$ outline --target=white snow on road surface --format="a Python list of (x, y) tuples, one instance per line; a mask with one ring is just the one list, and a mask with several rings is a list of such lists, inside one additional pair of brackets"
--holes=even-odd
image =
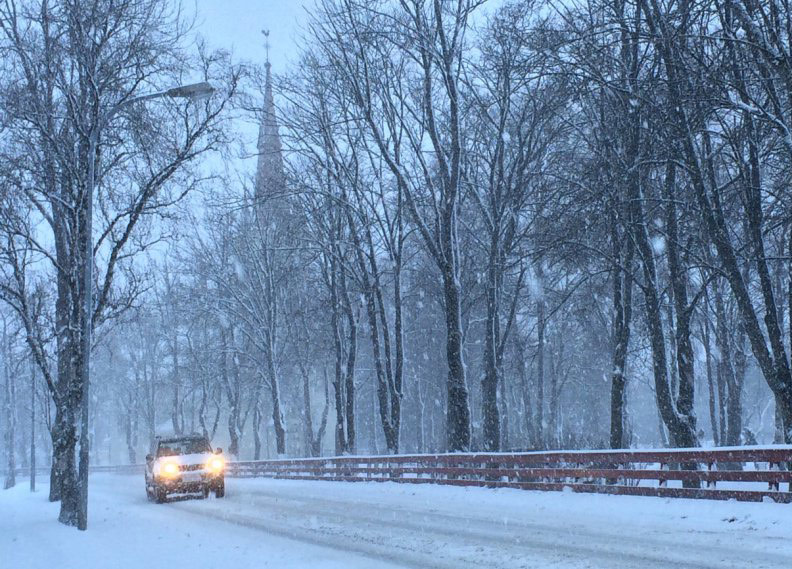
[[(220, 521), (198, 517), (179, 511), (184, 503), (176, 502), (160, 505), (148, 502), (145, 496), (142, 476), (93, 475), (89, 495), (89, 530), (81, 532), (57, 523), (58, 505), (47, 502), (47, 488), (30, 495), (25, 479), (16, 488), (0, 492), (0, 569), (189, 569), (220, 568), (229, 569), (278, 568), (355, 569), (362, 568), (391, 569), (395, 566), (336, 550), (318, 547)], [(234, 482), (228, 481), (228, 486), (234, 489)]]
[(0, 494), (0, 566), (14, 569), (85, 568), (138, 569), (149, 566), (204, 568), (386, 568), (401, 567), (462, 569), (486, 566), (490, 568), (609, 568), (792, 568), (792, 505), (649, 498), (391, 484), (227, 479), (227, 499), (177, 500), (160, 506), (146, 501), (141, 476), (96, 475), (92, 477), (89, 530), (83, 533), (56, 523), (57, 505), (46, 503), (46, 489), (31, 495), (24, 484)]

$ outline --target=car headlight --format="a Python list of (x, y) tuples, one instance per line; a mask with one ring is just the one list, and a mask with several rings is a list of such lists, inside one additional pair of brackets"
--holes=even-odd
[(225, 465), (224, 459), (220, 457), (213, 457), (208, 461), (207, 465), (207, 469), (212, 472), (216, 473), (222, 471)]
[(172, 477), (178, 475), (179, 471), (179, 465), (173, 462), (166, 462), (161, 467), (160, 471), (162, 475)]

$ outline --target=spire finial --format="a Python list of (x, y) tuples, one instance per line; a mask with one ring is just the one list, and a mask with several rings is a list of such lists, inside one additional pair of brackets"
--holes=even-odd
[(269, 59), (269, 51), (270, 47), (269, 38), (270, 30), (266, 29), (268, 30), (261, 30), (261, 33), (265, 36), (265, 40), (264, 45), (266, 52), (266, 62), (268, 66), (270, 62)]

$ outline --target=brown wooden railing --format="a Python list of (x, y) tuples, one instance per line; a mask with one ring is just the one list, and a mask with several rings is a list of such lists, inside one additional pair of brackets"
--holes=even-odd
[[(91, 465), (89, 471), (93, 473), (135, 474), (143, 475), (145, 464), (130, 464), (128, 465)], [(36, 476), (48, 479), (51, 470), (49, 466), (44, 467), (36, 467), (35, 472)], [(15, 470), (17, 478), (27, 478), (30, 473), (30, 468), (24, 467), (17, 467)], [(0, 470), (0, 478), (5, 476), (6, 470)]]
[[(723, 500), (792, 502), (792, 446), (738, 447), (712, 449), (580, 451), (369, 456), (356, 456), (228, 462), (227, 477), (262, 477), (297, 480), (319, 480), (353, 482), (388, 482), (559, 491)], [(123, 474), (143, 474), (143, 465), (93, 466), (90, 471)], [(42, 474), (48, 473), (48, 469), (40, 469)], [(27, 474), (20, 468), (20, 475)]]
[(792, 447), (741, 447), (710, 449), (618, 451), (598, 451), (371, 456), (346, 456), (342, 457), (233, 462), (228, 465), (228, 475), (242, 477), (264, 477), (298, 480), (325, 480), (351, 482), (368, 481), (526, 489), (531, 490), (584, 492), (665, 497), (751, 501), (792, 502), (792, 473), (789, 468), (792, 458)]

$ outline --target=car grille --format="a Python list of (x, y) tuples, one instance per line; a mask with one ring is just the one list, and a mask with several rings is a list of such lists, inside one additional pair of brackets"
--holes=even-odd
[(193, 464), (191, 465), (180, 465), (180, 471), (193, 471), (200, 470), (204, 468), (204, 464)]

